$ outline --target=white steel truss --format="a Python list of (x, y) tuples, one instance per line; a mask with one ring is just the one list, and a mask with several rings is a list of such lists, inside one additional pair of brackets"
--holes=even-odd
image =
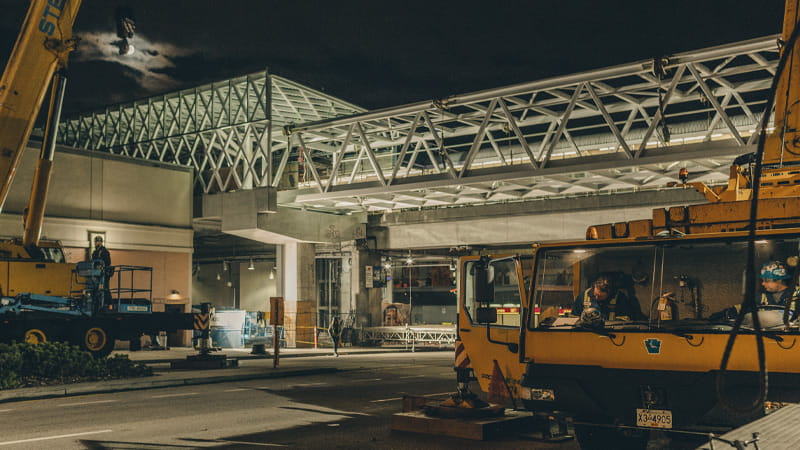
[(286, 144), (281, 129), (291, 124), (302, 123), (363, 112), (362, 108), (281, 77), (269, 74), (265, 71), (106, 108), (100, 111), (62, 122), (59, 131), (59, 142), (66, 145), (111, 153), (132, 158), (179, 164), (195, 168), (195, 186), (207, 193), (272, 185), (274, 171), (272, 155)]
[[(184, 91), (66, 122), (62, 127), (62, 141), (68, 144), (139, 158), (174, 162), (194, 167), (204, 193), (268, 185), (289, 190), (278, 197), (279, 204), (336, 212), (371, 211), (495, 202), (664, 188), (682, 166), (688, 168), (694, 180), (712, 183), (725, 181), (733, 157), (751, 150), (778, 59), (777, 37), (773, 36), (597, 70), (367, 112), (323, 94), (320, 101), (299, 95), (318, 92), (295, 85), (295, 97), (280, 91), (276, 85), (292, 83), (274, 76), (271, 92), (248, 77), (200, 88), (191, 96)], [(197, 116), (191, 120), (181, 118), (182, 106)], [(270, 110), (274, 120), (268, 127)]]

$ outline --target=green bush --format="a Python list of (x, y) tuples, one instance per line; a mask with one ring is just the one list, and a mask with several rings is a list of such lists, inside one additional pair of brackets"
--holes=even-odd
[(50, 342), (36, 345), (16, 342), (9, 344), (0, 344), (0, 389), (6, 389), (30, 386), (56, 384), (117, 378), (139, 377), (152, 375), (152, 369), (144, 364), (131, 361), (124, 355), (117, 355), (107, 358), (97, 358), (73, 345), (60, 342)]

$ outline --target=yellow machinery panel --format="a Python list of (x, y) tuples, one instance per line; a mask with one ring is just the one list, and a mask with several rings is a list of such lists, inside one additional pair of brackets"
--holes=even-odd
[(1, 281), (3, 288), (3, 295), (12, 297), (22, 293), (33, 293), (52, 296), (70, 297), (70, 291), (72, 272), (75, 264), (63, 263), (54, 263), (30, 261), (9, 261), (0, 263), (0, 269), (8, 267), (2, 271), (4, 277)]

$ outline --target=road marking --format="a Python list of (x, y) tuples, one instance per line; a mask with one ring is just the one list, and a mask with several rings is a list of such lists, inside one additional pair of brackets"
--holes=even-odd
[(369, 401), (374, 403), (385, 402), (393, 401), (402, 400), (402, 397), (398, 397), (396, 398), (392, 398), (375, 400)]
[(43, 437), (20, 440), (0, 442), (0, 446), (11, 445), (25, 443), (48, 440), (74, 437), (95, 434), (108, 433), (114, 431), (110, 429), (105, 429), (107, 430), (102, 430), (86, 432), (44, 437)]
[(117, 402), (117, 400), (101, 400), (97, 401), (84, 402), (74, 403), (69, 403), (57, 405), (59, 407), (84, 406), (82, 405), (99, 404), (106, 403)]
[(354, 379), (350, 381), (352, 382), (363, 382), (378, 381), (382, 381), (382, 378), (372, 378), (368, 379)]
[(302, 387), (319, 386), (326, 385), (329, 383), (323, 382), (319, 382), (315, 383), (295, 384), (294, 384), (290, 386), (297, 387)]
[(447, 395), (451, 395), (454, 393), (451, 391), (449, 392), (438, 393), (432, 394), (425, 394), (428, 396), (438, 396)]
[(153, 396), (150, 398), (166, 398), (173, 397), (190, 396), (199, 395), (199, 393), (183, 393), (179, 394), (169, 394), (163, 395)]
[(222, 392), (230, 392), (247, 391), (251, 390), (253, 389), (243, 388), (236, 388), (232, 389), (225, 390)]
[(287, 447), (283, 444), (261, 443), (244, 441), (237, 441), (225, 440), (217, 439), (216, 442), (228, 443), (235, 444), (240, 444), (253, 446), (276, 447)]
[(450, 376), (454, 374), (454, 372), (445, 372), (447, 373), (442, 373), (436, 374), (439, 376)]
[(10, 412), (14, 410), (10, 409), (3, 409), (5, 410), (0, 410), (0, 413), (5, 412)]
[(406, 376), (398, 377), (398, 379), (404, 379), (415, 378), (419, 378), (426, 377), (426, 375), (409, 375), (411, 376)]

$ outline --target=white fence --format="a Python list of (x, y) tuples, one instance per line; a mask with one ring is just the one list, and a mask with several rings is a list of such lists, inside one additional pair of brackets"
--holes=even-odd
[(402, 345), (413, 350), (417, 347), (453, 347), (456, 339), (456, 329), (454, 325), (420, 325), (418, 326), (392, 326), (364, 328), (362, 331), (362, 340), (365, 342)]

